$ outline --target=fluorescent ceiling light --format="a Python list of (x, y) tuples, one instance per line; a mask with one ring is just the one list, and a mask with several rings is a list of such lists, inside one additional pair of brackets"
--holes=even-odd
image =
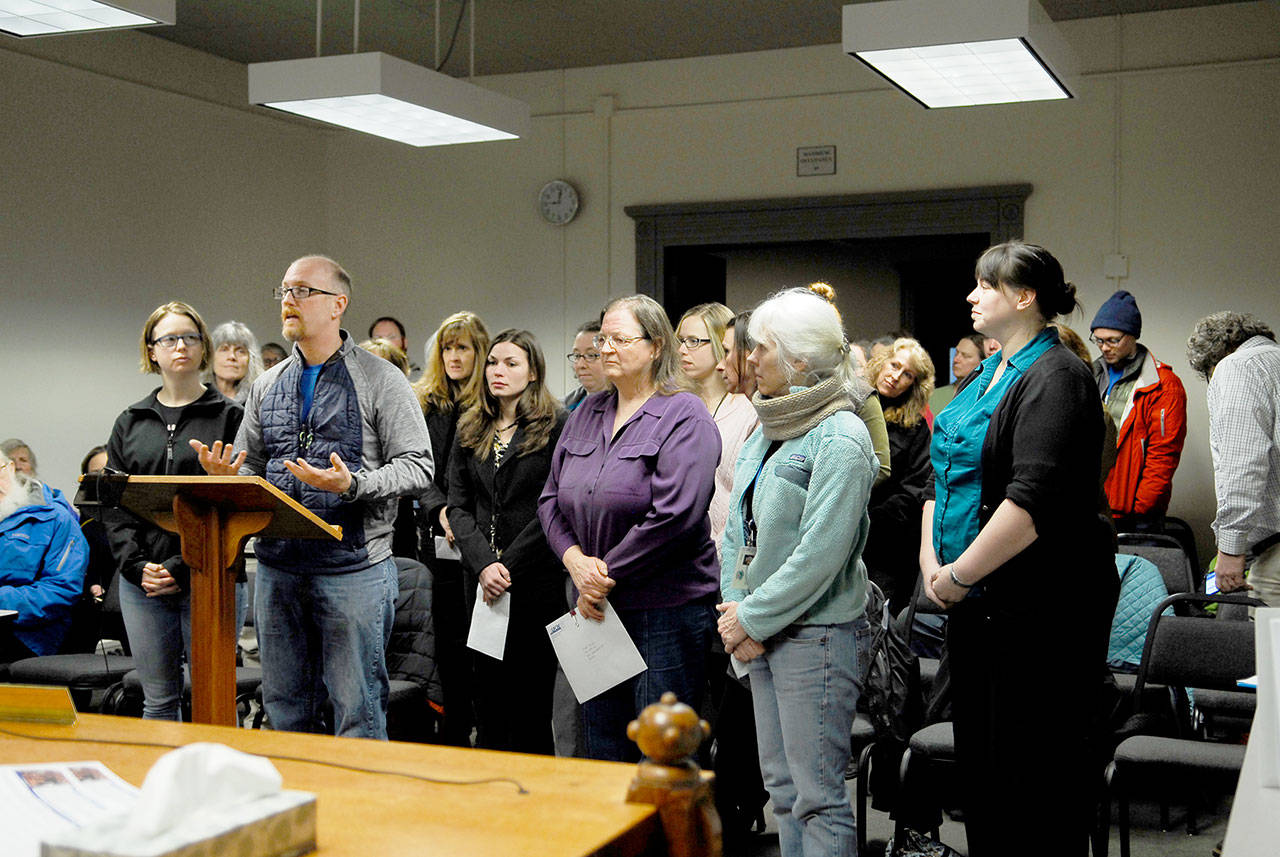
[(1037, 0), (948, 0), (944, 4), (928, 0), (886, 0), (843, 6), (843, 48), (928, 108), (1072, 98), (1066, 81), (1074, 66), (1072, 54)]
[(20, 37), (168, 24), (176, 23), (175, 0), (127, 0), (123, 2), (96, 2), (92, 0), (0, 0), (0, 31)]
[(530, 107), (517, 100), (385, 54), (375, 52), (249, 64), (249, 101), (257, 104), (420, 147), (517, 138), (531, 133)]

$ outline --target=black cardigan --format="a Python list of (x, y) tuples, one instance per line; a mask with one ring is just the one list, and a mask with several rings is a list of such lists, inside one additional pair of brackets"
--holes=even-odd
[[(1106, 603), (1108, 593), (1119, 588), (1107, 524), (1097, 515), (1097, 489), (1103, 441), (1103, 424), (1097, 417), (1102, 405), (1090, 368), (1066, 347), (1058, 343), (1045, 351), (1007, 391), (992, 415), (982, 447), (982, 483), (979, 525), (984, 526), (1004, 499), (1011, 500), (1030, 515), (1037, 531), (1036, 541), (981, 581), (983, 591), (993, 597), (1027, 606), (1029, 595), (1061, 594), (1067, 587), (1095, 603)], [(924, 499), (935, 498), (932, 473)], [(976, 372), (958, 387), (957, 395), (978, 376)]]

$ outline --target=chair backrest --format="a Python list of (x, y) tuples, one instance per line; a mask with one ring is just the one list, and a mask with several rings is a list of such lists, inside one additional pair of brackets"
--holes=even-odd
[(399, 585), (391, 638), (387, 651), (387, 666), (390, 679), (413, 682), (427, 687), (429, 699), (436, 701), (441, 699), (436, 663), (434, 625), (432, 617), (432, 574), (423, 563), (408, 558), (396, 557)]
[(1156, 565), (1165, 581), (1166, 587), (1170, 594), (1196, 592), (1198, 588), (1195, 572), (1185, 552), (1176, 539), (1170, 536), (1155, 534), (1131, 534), (1127, 533), (1118, 535), (1118, 552), (1144, 557)]
[(1162, 615), (1164, 611), (1180, 602), (1189, 602), (1203, 605), (1215, 602), (1261, 606), (1259, 600), (1240, 595), (1208, 596), (1179, 592), (1164, 600), (1153, 610), (1135, 689), (1135, 698), (1141, 702), (1144, 685), (1154, 682), (1181, 688), (1205, 688), (1235, 690), (1237, 680), (1256, 673), (1254, 626), (1251, 621), (1231, 621), (1202, 616)]

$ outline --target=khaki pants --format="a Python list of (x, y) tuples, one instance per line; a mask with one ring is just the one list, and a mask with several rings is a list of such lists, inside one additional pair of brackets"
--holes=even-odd
[[(1270, 547), (1255, 559), (1249, 570), (1248, 581), (1253, 587), (1252, 595), (1264, 601), (1270, 606), (1280, 606), (1280, 543)], [(1251, 608), (1250, 615), (1254, 614)]]

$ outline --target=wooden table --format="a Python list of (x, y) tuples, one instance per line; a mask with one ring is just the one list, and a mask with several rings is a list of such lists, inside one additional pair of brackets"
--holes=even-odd
[[(436, 857), (487, 855), (553, 857), (605, 854), (614, 857), (667, 853), (655, 807), (624, 802), (628, 787), (637, 770), (633, 765), (414, 744), (86, 715), (74, 727), (0, 722), (0, 764), (94, 760), (102, 762), (129, 782), (140, 785), (149, 767), (169, 748), (197, 741), (219, 742), (247, 752), (269, 756), (283, 776), (285, 788), (317, 793), (319, 854), (327, 857), (430, 854)], [(448, 780), (507, 778), (517, 780), (528, 793), (523, 795), (508, 781), (471, 785), (446, 785), (381, 773), (367, 773), (328, 767), (307, 759)], [(167, 747), (113, 745), (105, 741), (159, 743)], [(12, 736), (12, 732), (58, 740), (44, 741)]]

